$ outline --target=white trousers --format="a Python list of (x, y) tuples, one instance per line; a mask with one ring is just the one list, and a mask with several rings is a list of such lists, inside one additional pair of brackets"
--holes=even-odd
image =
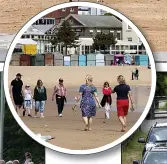
[(111, 107), (109, 103), (106, 103), (104, 109), (105, 107), (105, 115), (108, 120), (110, 117), (110, 113)]

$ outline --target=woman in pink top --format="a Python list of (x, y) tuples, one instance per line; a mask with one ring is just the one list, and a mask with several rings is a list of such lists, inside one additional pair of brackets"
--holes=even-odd
[(54, 87), (54, 89), (52, 97), (52, 100), (53, 102), (55, 97), (56, 99), (56, 101), (58, 109), (58, 113), (59, 117), (62, 117), (62, 114), (64, 106), (64, 102), (66, 102), (66, 100), (67, 92), (65, 87), (63, 83), (63, 79), (61, 78), (59, 79), (59, 83), (58, 85)]

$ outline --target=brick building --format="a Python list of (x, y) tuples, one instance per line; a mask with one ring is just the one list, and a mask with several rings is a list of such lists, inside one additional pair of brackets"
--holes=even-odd
[(70, 14), (78, 14), (78, 7), (67, 7), (69, 8), (65, 8), (57, 10), (46, 15), (45, 17), (50, 18), (55, 18), (56, 24), (59, 24), (62, 20), (66, 19), (64, 18), (66, 17)]

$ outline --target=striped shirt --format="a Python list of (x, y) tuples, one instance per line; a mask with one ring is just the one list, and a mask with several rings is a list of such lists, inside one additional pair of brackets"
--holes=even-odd
[(63, 96), (67, 97), (65, 96), (67, 96), (67, 92), (65, 87), (60, 85), (58, 85), (55, 89), (55, 91), (56, 95)]

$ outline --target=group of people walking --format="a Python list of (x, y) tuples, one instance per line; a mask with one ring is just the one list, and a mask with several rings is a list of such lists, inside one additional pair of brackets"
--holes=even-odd
[[(80, 101), (80, 107), (82, 114), (83, 120), (85, 124), (84, 131), (90, 131), (93, 119), (96, 115), (96, 109), (97, 111), (96, 102), (99, 108), (105, 107), (105, 118), (108, 119), (110, 118), (110, 114), (112, 102), (112, 94), (117, 93), (117, 114), (122, 126), (121, 132), (126, 132), (126, 117), (128, 113), (129, 105), (131, 103), (131, 110), (134, 110), (133, 102), (131, 92), (130, 86), (126, 84), (125, 79), (122, 75), (118, 76), (117, 80), (119, 84), (112, 89), (109, 84), (109, 82), (105, 82), (103, 86), (102, 93), (103, 91), (103, 97), (101, 101), (100, 100), (97, 93), (97, 89), (93, 83), (93, 79), (91, 75), (87, 75), (85, 79), (85, 84), (81, 85), (79, 89), (79, 93), (76, 98), (76, 104), (72, 108), (76, 113), (76, 108)], [(36, 85), (34, 89), (34, 93), (32, 96), (31, 90), (29, 85), (25, 85), (25, 90), (22, 89), (23, 83), (21, 79), (22, 76), (19, 72), (11, 83), (11, 93), (13, 96), (13, 100), (15, 104), (16, 108), (16, 112), (20, 115), (20, 110), (23, 105), (23, 117), (28, 111), (28, 116), (32, 118), (31, 111), (33, 103), (35, 107), (35, 113), (34, 117), (37, 117), (38, 111), (40, 114), (40, 118), (44, 118), (45, 103), (47, 99), (47, 90), (43, 84), (42, 80), (38, 80)], [(61, 117), (63, 116), (64, 103), (67, 102), (67, 90), (63, 83), (63, 79), (61, 77), (58, 84), (54, 88), (52, 96), (52, 101), (56, 100), (57, 107), (58, 111), (58, 116)]]
[[(32, 96), (30, 85), (25, 84), (25, 88), (23, 91), (23, 82), (21, 79), (22, 76), (19, 72), (16, 76), (16, 77), (13, 81), (12, 79), (10, 90), (12, 97), (13, 95), (13, 100), (15, 105), (16, 111), (19, 115), (20, 117), (20, 110), (23, 106), (23, 116), (25, 116), (26, 112), (28, 112), (28, 116), (31, 117), (32, 117), (31, 112), (33, 105), (35, 106), (35, 113), (34, 117), (37, 117), (38, 112), (40, 113), (40, 117), (43, 118), (44, 118), (44, 113), (45, 105), (47, 98), (47, 91), (44, 85), (43, 84), (42, 80), (38, 80), (36, 85), (34, 89), (34, 93)], [(58, 108), (58, 113), (60, 117), (62, 117), (62, 113), (64, 106), (64, 101), (66, 101), (66, 88), (65, 88), (63, 83), (63, 79), (60, 78), (59, 80), (59, 84), (58, 85), (54, 87), (54, 93), (53, 91), (52, 102), (56, 97), (56, 100)]]
[(87, 75), (86, 78), (86, 83), (82, 85), (81, 85), (78, 96), (76, 99), (77, 103), (73, 106), (73, 110), (76, 111), (76, 108), (77, 104), (80, 100), (81, 99), (80, 107), (82, 112), (82, 116), (85, 124), (85, 131), (89, 131), (91, 130), (92, 118), (96, 116), (96, 101), (97, 103), (99, 108), (105, 107), (105, 115), (106, 119), (109, 119), (110, 115), (109, 113), (111, 109), (112, 99), (111, 93), (112, 94), (116, 93), (117, 95), (117, 114), (122, 126), (121, 132), (125, 132), (126, 130), (126, 117), (128, 113), (129, 105), (129, 98), (130, 100), (131, 106), (130, 108), (133, 112), (134, 108), (131, 92), (130, 86), (126, 84), (125, 79), (122, 75), (118, 76), (117, 80), (119, 84), (112, 90), (109, 84), (109, 82), (105, 82), (102, 91), (103, 89), (103, 97), (101, 101), (100, 101), (97, 93), (97, 89), (94, 85), (93, 83), (93, 79), (91, 75)]

